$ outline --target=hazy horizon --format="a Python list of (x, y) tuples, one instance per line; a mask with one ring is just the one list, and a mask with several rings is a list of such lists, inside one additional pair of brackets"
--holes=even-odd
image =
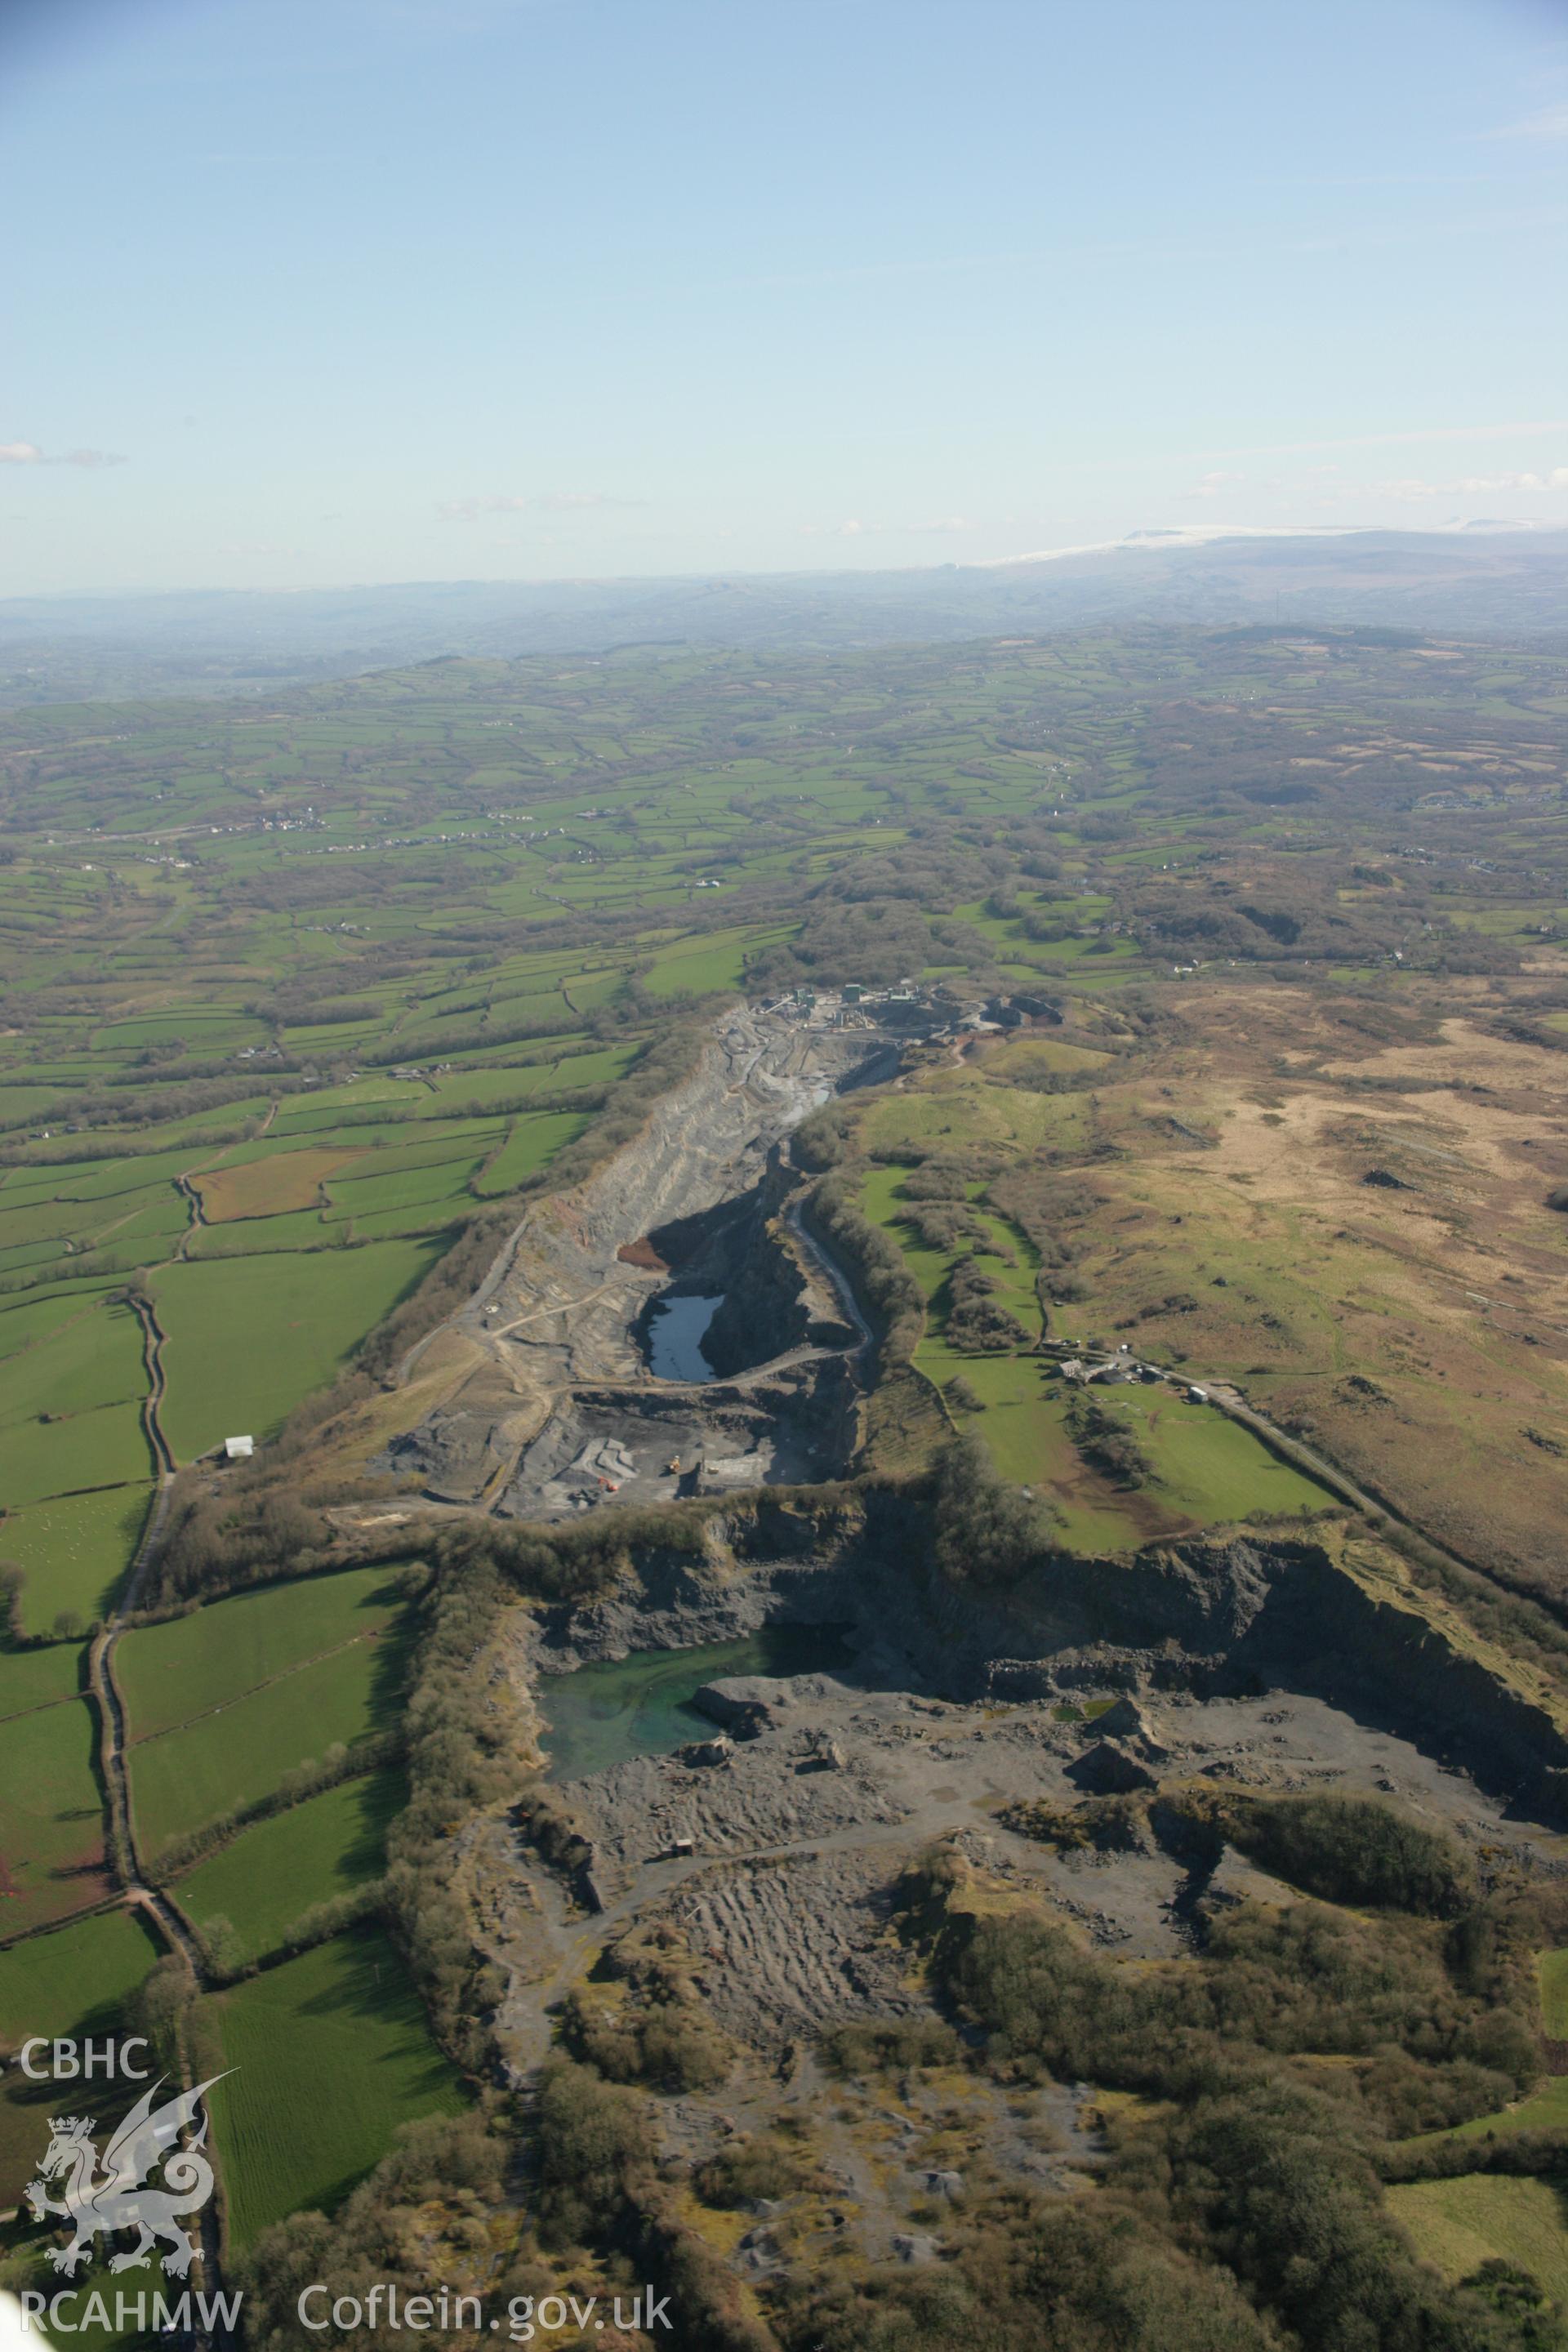
[(867, 0), (840, 10), (499, 0), (306, 10), (295, 0), (128, 0), (128, 5), (13, 6), (0, 33), (1, 106), (11, 198), (11, 370), (0, 421), (0, 596), (901, 569), (1002, 562), (1220, 519), (1236, 530), (1568, 522), (1568, 424), (1560, 284), (1568, 214), (1568, 18), (1545, 0), (1399, 0), (1370, 15), (1339, 0), (1302, 20), (1211, 0), (1176, 16), (1141, 0), (1093, 14), (1011, 0)]

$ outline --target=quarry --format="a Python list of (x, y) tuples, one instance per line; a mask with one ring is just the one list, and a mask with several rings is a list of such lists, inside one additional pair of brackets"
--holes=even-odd
[(768, 1625), (818, 1629), (844, 1645), (840, 1663), (801, 1673), (690, 1675), (678, 1727), (588, 1772), (571, 1772), (465, 1832), (464, 1882), (500, 1983), (497, 2039), (520, 2083), (544, 2057), (558, 2001), (587, 1978), (615, 1979), (649, 1937), (686, 1957), (703, 2009), (765, 2068), (799, 2062), (802, 2041), (847, 2014), (928, 2015), (894, 1931), (901, 1883), (933, 1847), (952, 1850), (999, 1891), (1041, 1897), (1110, 1956), (1149, 1962), (1198, 1950), (1215, 1916), (1237, 1902), (1298, 1899), (1226, 1840), (1194, 1831), (1194, 1802), (1210, 1794), (1381, 1796), (1459, 1841), (1489, 1872), (1516, 1862), (1556, 1874), (1568, 1864), (1563, 1827), (1568, 1743), (1546, 1699), (1458, 1655), (1390, 1554), (1336, 1526), (1305, 1538), (1238, 1533), (1129, 1560), (1061, 1563), (1030, 1603), (957, 1591), (920, 1561), (918, 1532), (891, 1503), (840, 1517), (837, 1527), (793, 1505), (713, 1522), (699, 1557), (646, 1553), (612, 1596), (580, 1607), (521, 1612), (511, 1673), (549, 1769), (552, 1714), (614, 1660), (622, 1677), (657, 1667), (669, 1683), (672, 1659)]
[[(789, 1130), (834, 1092), (891, 1076), (900, 1047), (871, 1028), (810, 1029), (784, 1015), (742, 1007), (722, 1018), (691, 1076), (656, 1106), (641, 1136), (581, 1186), (532, 1208), (474, 1296), (422, 1354), (419, 1375), (446, 1374), (446, 1392), (413, 1430), (393, 1441), (383, 1466), (418, 1477), (426, 1501), (531, 1520), (555, 1521), (608, 1501), (651, 1503), (753, 1486), (818, 1481), (845, 1468), (858, 1445), (858, 1360), (870, 1336), (847, 1285), (795, 1209), (801, 1181), (787, 1157)], [(698, 1379), (659, 1380), (650, 1367), (648, 1328), (657, 1309), (697, 1297), (720, 1301), (703, 1330)]]

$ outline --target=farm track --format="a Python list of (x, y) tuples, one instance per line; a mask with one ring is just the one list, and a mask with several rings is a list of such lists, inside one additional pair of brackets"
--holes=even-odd
[[(149, 1385), (142, 1408), (142, 1423), (156, 1469), (165, 1478), (172, 1477), (176, 1465), (163, 1427), (160, 1409), (167, 1389), (161, 1352), (166, 1339), (150, 1301), (133, 1293), (129, 1301), (142, 1326), (143, 1339), (143, 1357)], [(128, 1580), (127, 1593), (144, 1568), (151, 1547), (145, 1532)]]
[(186, 1202), (190, 1211), (190, 1221), (175, 1249), (176, 1261), (188, 1262), (190, 1245), (195, 1234), (207, 1223), (199, 1190), (188, 1175), (183, 1171), (174, 1178), (175, 1188)]
[[(113, 1672), (113, 1655), (153, 1552), (151, 1520), (120, 1610), (93, 1643), (89, 1655), (89, 1688), (99, 1707), (100, 1730), (100, 1758), (109, 1815), (107, 1858), (110, 1873), (120, 1881), (121, 1903), (141, 1911), (172, 1954), (184, 1960), (198, 1993), (213, 1990), (202, 1948), (190, 1920), (165, 1889), (147, 1883), (137, 1846), (126, 1759), (129, 1747), (127, 1712)], [(219, 2154), (208, 2135), (205, 2150), (216, 2181), (216, 2194), (201, 2214), (203, 2283), (209, 2294), (221, 2292), (225, 2199)], [(221, 2348), (232, 2341), (229, 2330), (215, 2328), (210, 2340)], [(156, 1519), (167, 1502), (166, 1483), (153, 1516)], [(193, 2074), (187, 2059), (182, 2072)]]
[[(165, 1523), (172, 1495), (174, 1464), (157, 1412), (165, 1387), (160, 1353), (164, 1337), (149, 1303), (136, 1297), (131, 1302), (142, 1328), (149, 1386), (142, 1411), (143, 1424), (160, 1470), (159, 1486), (115, 1610), (89, 1649), (87, 1694), (96, 1708), (99, 1724), (99, 1769), (104, 1797), (106, 1874), (118, 1891), (104, 1901), (9, 1940), (20, 1941), (116, 1907), (139, 1911), (169, 1953), (183, 1959), (199, 1993), (212, 1989), (199, 1940), (181, 1907), (164, 1889), (147, 1882), (138, 1852), (126, 1759), (130, 1743), (125, 1706), (114, 1675), (114, 1652), (138, 1601)], [(217, 2194), (202, 2213), (200, 2230), (205, 2287), (211, 2294), (222, 2290), (223, 2191), (218, 2153), (209, 2138), (206, 2151), (217, 2181)], [(224, 2352), (232, 2341), (231, 2332), (219, 2326), (208, 2340)]]

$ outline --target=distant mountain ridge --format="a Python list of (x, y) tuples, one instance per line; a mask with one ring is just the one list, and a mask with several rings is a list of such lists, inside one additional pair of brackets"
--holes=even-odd
[(982, 564), (900, 571), (521, 583), (453, 582), (289, 592), (225, 592), (0, 601), (0, 706), (140, 696), (258, 692), (446, 656), (592, 655), (653, 644), (816, 648), (1059, 632), (1098, 625), (1215, 626), (1276, 623), (1552, 638), (1568, 635), (1568, 530), (1485, 524), (1445, 530), (1283, 534), (1140, 533), (1121, 542)]

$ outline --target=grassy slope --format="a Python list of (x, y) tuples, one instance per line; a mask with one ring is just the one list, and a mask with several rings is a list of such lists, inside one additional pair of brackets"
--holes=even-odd
[[(136, 1915), (117, 1908), (0, 1952), (0, 2036), (15, 2045), (32, 2035), (103, 2034), (118, 2028), (122, 2003), (161, 1957), (162, 1947)], [(17, 2069), (8, 2068), (0, 2081), (0, 2209), (10, 2206), (35, 2166), (47, 2137), (47, 2114), (58, 2105), (60, 2092), (53, 2084), (32, 2084)]]
[(1470, 2274), (1489, 2260), (1501, 2258), (1523, 2266), (1553, 2300), (1568, 2299), (1568, 2230), (1563, 2192), (1557, 2184), (1544, 2179), (1469, 2175), (1392, 2187), (1387, 2192), (1388, 2210), (1408, 2231), (1418, 2252), (1451, 2282)]
[(134, 1741), (184, 1722), (199, 1711), (226, 1704), (287, 1669), (359, 1637), (384, 1632), (399, 1613), (395, 1571), (380, 1567), (321, 1575), (269, 1586), (210, 1603), (188, 1615), (129, 1632), (120, 1643), (115, 1664)]
[(405, 1798), (401, 1775), (387, 1771), (357, 1777), (253, 1826), (178, 1883), (180, 1903), (198, 1924), (224, 1916), (235, 1927), (246, 1955), (258, 1958), (276, 1948), (287, 1929), (314, 1906), (347, 1893), (380, 1874), (385, 1865), (385, 1829)]
[(356, 1642), (239, 1698), (221, 1709), (132, 1748), (129, 1760), (133, 1808), (140, 1838), (152, 1854), (170, 1839), (271, 1793), (286, 1772), (321, 1757), (336, 1742), (351, 1746), (393, 1722), (402, 1685), (404, 1659), (401, 1646), (391, 1637), (382, 1642)]
[(268, 1433), (312, 1390), (330, 1381), (368, 1330), (416, 1283), (437, 1253), (428, 1243), (387, 1241), (357, 1249), (174, 1265), (160, 1270), (155, 1281), (158, 1317), (168, 1336), (163, 1356), (169, 1391), (162, 1420), (176, 1456), (189, 1461), (234, 1433)]
[(231, 2076), (211, 2094), (215, 2132), (228, 2158), (232, 2229), (242, 2245), (268, 2224), (294, 2211), (334, 2205), (384, 2155), (400, 2123), (435, 2112), (455, 2112), (463, 2103), (458, 2082), (430, 2041), (422, 2012), (392, 1946), (377, 1935), (355, 1935), (336, 1939), (209, 2000)]
[(23, 1600), (23, 1624), (28, 1634), (47, 1632), (61, 1611), (74, 1612), (89, 1622), (105, 1612), (133, 1556), (146, 1519), (152, 1490), (149, 1485), (134, 1484), (84, 1495), (56, 1496), (7, 1517), (0, 1532), (0, 1550), (22, 1568), (27, 1580)]
[(0, 1930), (8, 1934), (89, 1906), (108, 1891), (102, 1874), (103, 1820), (95, 1765), (97, 1732), (94, 1712), (84, 1698), (74, 1698), (0, 1722), (0, 1861), (5, 1864), (12, 1892), (0, 1895)]

